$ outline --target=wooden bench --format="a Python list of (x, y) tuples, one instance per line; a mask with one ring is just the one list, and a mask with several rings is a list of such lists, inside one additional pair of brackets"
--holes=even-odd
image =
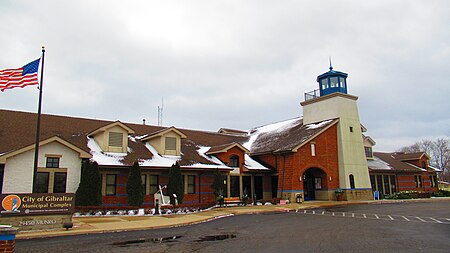
[(224, 203), (226, 207), (229, 204), (235, 204), (239, 205), (243, 204), (242, 200), (238, 197), (228, 197), (224, 198)]

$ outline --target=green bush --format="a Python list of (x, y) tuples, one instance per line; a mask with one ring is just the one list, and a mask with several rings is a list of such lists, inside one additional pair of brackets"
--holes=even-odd
[(431, 193), (429, 192), (408, 191), (401, 191), (403, 192), (398, 192), (391, 195), (384, 197), (387, 199), (408, 199), (425, 198), (429, 198), (431, 197)]
[(97, 162), (91, 162), (90, 160), (86, 160), (82, 162), (81, 173), (81, 178), (80, 183), (76, 192), (76, 196), (75, 201), (76, 206), (97, 206), (102, 203), (101, 186), (101, 180)]
[(432, 196), (435, 197), (450, 197), (450, 191), (438, 190), (440, 191), (432, 193)]
[(183, 203), (184, 195), (184, 183), (182, 179), (181, 168), (180, 170), (180, 166), (177, 161), (171, 168), (169, 171), (169, 181), (167, 187), (167, 193), (170, 198), (171, 204), (175, 204), (175, 200), (172, 194), (176, 194), (178, 202), (178, 204), (182, 204)]
[(126, 189), (128, 197), (128, 204), (131, 206), (141, 206), (144, 200), (145, 192), (144, 187), (142, 183), (140, 168), (138, 162), (135, 162), (131, 168), (130, 167), (130, 172), (128, 178)]

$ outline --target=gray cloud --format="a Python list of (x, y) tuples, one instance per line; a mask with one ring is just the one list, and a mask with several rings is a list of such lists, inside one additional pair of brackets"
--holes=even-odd
[[(450, 36), (448, 12), (450, 5), (447, 1), (378, 1), (374, 2), (350, 1), (199, 1), (49, 1), (3, 1), (0, 5), (0, 22), (7, 25), (2, 28), (0, 68), (18, 67), (38, 57), (40, 45), (45, 44), (47, 49), (45, 67), (44, 112), (48, 113), (137, 122), (147, 119), (147, 123), (156, 124), (157, 108), (164, 96), (164, 124), (187, 128), (214, 130), (224, 127), (243, 129), (294, 117), (303, 114), (299, 102), (303, 100), (303, 93), (317, 88), (316, 76), (328, 70), (328, 57), (332, 56), (334, 68), (348, 73), (349, 93), (359, 96), (358, 104), (362, 121), (377, 142), (376, 150), (391, 151), (421, 139), (450, 135), (449, 96), (450, 92), (447, 69), (450, 64)], [(33, 87), (5, 91), (0, 96), (1, 108), (18, 110), (37, 111), (37, 90)]]

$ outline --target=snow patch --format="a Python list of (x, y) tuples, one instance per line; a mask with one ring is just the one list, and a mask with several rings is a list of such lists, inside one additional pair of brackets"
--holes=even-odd
[(250, 131), (249, 130), (250, 136), (249, 140), (245, 143), (243, 145), (246, 149), (251, 150), (252, 145), (256, 140), (260, 134), (265, 133), (271, 132), (276, 133), (281, 132), (287, 129), (292, 127), (296, 124), (299, 123), (300, 118), (296, 118), (292, 119), (267, 125), (259, 127)]
[(333, 120), (325, 120), (327, 121), (318, 122), (320, 123), (310, 124), (306, 125), (306, 129), (310, 130), (312, 129), (316, 129), (321, 127), (331, 122)]
[(393, 168), (387, 163), (377, 157), (375, 157), (374, 155), (373, 160), (367, 160), (368, 166), (370, 168), (376, 170), (392, 170)]
[(123, 160), (127, 153), (119, 153), (103, 152), (93, 138), (87, 137), (88, 141), (87, 145), (90, 150), (90, 154), (92, 155), (92, 159), (98, 163), (100, 165), (124, 165)]
[(268, 170), (270, 169), (262, 165), (250, 157), (249, 155), (245, 154), (245, 167), (250, 170)]
[(169, 167), (176, 163), (177, 161), (181, 160), (181, 156), (170, 156), (166, 155), (162, 156), (156, 151), (156, 149), (147, 142), (144, 146), (151, 152), (153, 156), (151, 159), (141, 160), (139, 163), (140, 166), (154, 166)]

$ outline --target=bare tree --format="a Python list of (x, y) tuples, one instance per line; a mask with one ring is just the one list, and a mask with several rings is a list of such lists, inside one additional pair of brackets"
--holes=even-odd
[(397, 151), (410, 153), (411, 152), (426, 152), (430, 157), (430, 164), (435, 167), (443, 171), (440, 176), (441, 180), (450, 181), (450, 139), (446, 138), (439, 138), (434, 141), (427, 139), (417, 142), (409, 146), (402, 147)]

